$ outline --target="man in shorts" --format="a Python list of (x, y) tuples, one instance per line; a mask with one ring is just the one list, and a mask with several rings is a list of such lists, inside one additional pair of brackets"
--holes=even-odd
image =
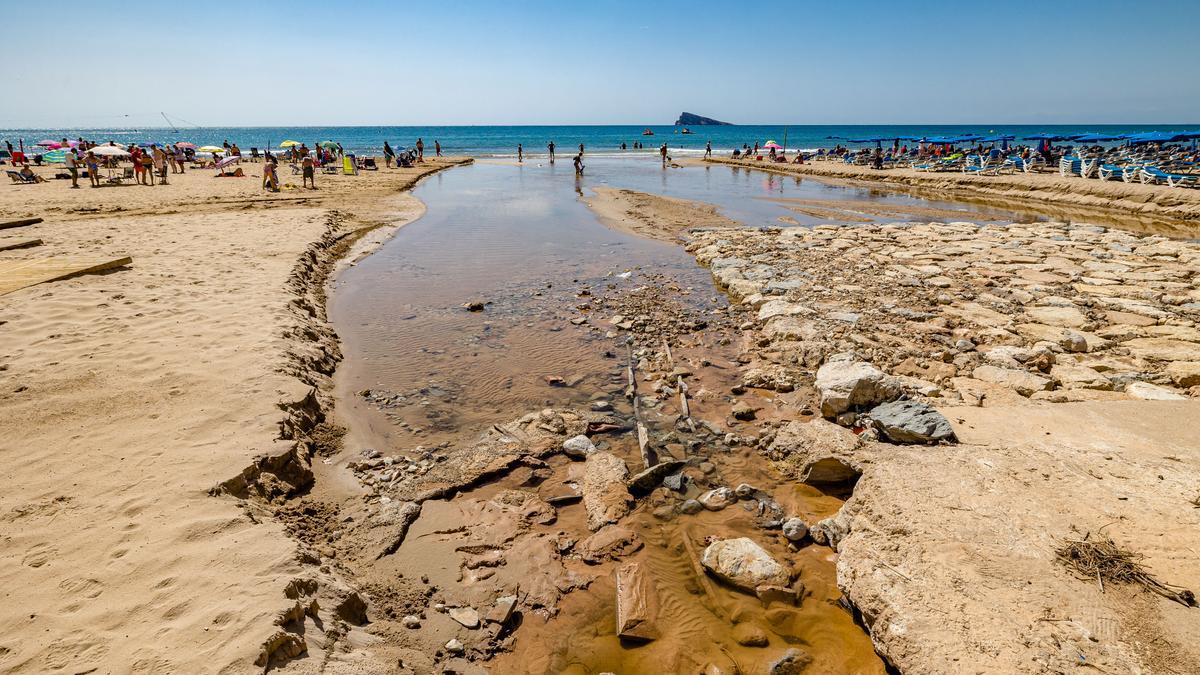
[(315, 190), (314, 161), (311, 156), (306, 156), (302, 159), (303, 187), (308, 187), (311, 182), (311, 188)]

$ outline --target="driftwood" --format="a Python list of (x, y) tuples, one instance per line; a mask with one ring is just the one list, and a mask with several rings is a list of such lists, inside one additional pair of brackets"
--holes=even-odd
[(1094, 539), (1089, 532), (1081, 539), (1065, 539), (1056, 552), (1056, 559), (1082, 580), (1096, 579), (1103, 593), (1105, 581), (1111, 584), (1126, 584), (1135, 583), (1152, 592), (1189, 607), (1198, 606), (1193, 591), (1163, 583), (1150, 574), (1140, 562), (1142, 555), (1121, 548), (1110, 538), (1098, 534)]

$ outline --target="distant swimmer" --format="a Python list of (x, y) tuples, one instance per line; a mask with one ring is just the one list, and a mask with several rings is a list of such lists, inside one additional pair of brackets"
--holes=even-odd
[(582, 143), (580, 143), (579, 148), (579, 152), (581, 156), (584, 152), (584, 144)]
[(574, 165), (575, 169), (577, 175), (583, 175), (585, 166), (582, 161), (582, 152), (575, 156), (573, 160)]
[(711, 157), (712, 149), (711, 141), (707, 141), (706, 144), (704, 158), (707, 159)]
[(552, 165), (555, 160), (555, 143), (551, 140), (548, 145), (549, 155), (549, 160)]
[(518, 144), (518, 149), (517, 147), (518, 155), (518, 161), (519, 163), (523, 162), (523, 149), (521, 144)]

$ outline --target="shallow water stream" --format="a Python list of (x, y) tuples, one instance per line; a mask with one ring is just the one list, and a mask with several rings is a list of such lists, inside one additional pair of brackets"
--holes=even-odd
[[(609, 325), (607, 313), (587, 313), (596, 297), (633, 294), (648, 283), (669, 286), (680, 307), (703, 317), (728, 306), (705, 271), (680, 246), (638, 238), (603, 227), (578, 197), (597, 185), (620, 187), (716, 204), (725, 215), (753, 226), (830, 221), (797, 211), (796, 204), (835, 204), (861, 221), (923, 209), (982, 220), (1013, 218), (1014, 214), (720, 167), (661, 168), (655, 161), (596, 159), (579, 179), (568, 165), (480, 163), (430, 177), (414, 191), (428, 212), (339, 276), (329, 309), (346, 357), (338, 373), (339, 414), (352, 424), (350, 453), (364, 446), (390, 451), (469, 442), (487, 428), (548, 407), (585, 407), (603, 400), (620, 416), (633, 413), (624, 397), (625, 337)], [(884, 667), (850, 613), (838, 605), (833, 552), (813, 544), (796, 550), (778, 534), (761, 531), (745, 504), (692, 516), (669, 517), (651, 495), (620, 523), (638, 534), (645, 546), (632, 557), (650, 569), (661, 601), (663, 636), (647, 644), (628, 643), (615, 635), (613, 563), (594, 565), (563, 558), (567, 573), (594, 580), (562, 597), (556, 612), (524, 615), (510, 649), (490, 662), (493, 672), (677, 672), (712, 663), (740, 666), (742, 672), (762, 672), (789, 647), (803, 647), (819, 672), (882, 672)], [(453, 536), (490, 512), (485, 502), (506, 489), (521, 489), (552, 499), (574, 480), (572, 463), (559, 455), (538, 471), (522, 468), (447, 501), (428, 502), (390, 566), (423, 573), (442, 588), (465, 583)], [(752, 537), (798, 572), (806, 592), (800, 605), (782, 607), (720, 585), (700, 571), (697, 558), (707, 538)], [(705, 472), (690, 467), (699, 483), (715, 477), (728, 486), (749, 482), (787, 511), (810, 522), (836, 512), (841, 499), (779, 478), (753, 449), (742, 447), (707, 456)], [(686, 365), (708, 364), (694, 378), (693, 416), (722, 424), (729, 420), (728, 391), (740, 381), (733, 347), (715, 324), (677, 347), (676, 360)], [(567, 503), (543, 534), (556, 540), (587, 538), (583, 505)], [(642, 463), (632, 433), (597, 441), (637, 471)], [(733, 624), (749, 623), (765, 636), (765, 646), (743, 646), (731, 638)], [(673, 400), (650, 412), (651, 433), (669, 434)], [(540, 574), (536, 563), (511, 557), (498, 577)], [(664, 445), (676, 459), (691, 454), (685, 443)], [(798, 403), (772, 408), (798, 418)], [(482, 311), (467, 311), (464, 302), (487, 302)]]

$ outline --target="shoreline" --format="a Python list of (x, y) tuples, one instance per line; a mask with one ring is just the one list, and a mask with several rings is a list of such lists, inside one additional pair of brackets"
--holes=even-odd
[(770, 172), (775, 174), (843, 180), (861, 184), (894, 186), (898, 188), (932, 192), (950, 200), (985, 200), (1013, 207), (1026, 207), (1036, 211), (1054, 207), (1109, 218), (1149, 218), (1163, 221), (1162, 225), (1175, 230), (1174, 237), (1196, 238), (1200, 222), (1200, 190), (1066, 177), (1053, 173), (1009, 174), (997, 176), (976, 176), (956, 172), (926, 173), (907, 168), (879, 170), (829, 161), (792, 165), (714, 157), (707, 160), (682, 160), (684, 165), (719, 165)]

